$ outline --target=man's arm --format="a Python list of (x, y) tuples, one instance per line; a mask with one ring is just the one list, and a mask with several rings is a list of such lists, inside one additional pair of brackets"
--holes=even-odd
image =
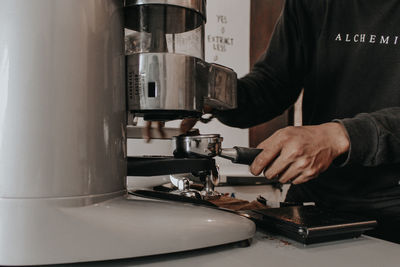
[(343, 125), (336, 122), (332, 122), (314, 126), (288, 127), (280, 130), (275, 133), (269, 138), (262, 142), (257, 148), (264, 149), (256, 158), (251, 166), (251, 171), (254, 175), (258, 175), (263, 172), (267, 179), (274, 179), (278, 178), (281, 183), (293, 182), (295, 184), (303, 183), (315, 178), (322, 172), (326, 170), (337, 157), (347, 152), (350, 146), (349, 138)]
[(339, 122), (346, 128), (351, 144), (347, 157), (343, 164), (344, 165), (353, 163), (371, 167), (383, 164), (387, 164), (400, 163), (400, 107), (391, 107), (371, 113), (363, 113), (351, 118), (340, 120), (336, 120)]
[(372, 167), (384, 164), (391, 164), (400, 163), (400, 107), (391, 107), (371, 113), (363, 113), (351, 118), (314, 126), (294, 127), (289, 127), (279, 131), (259, 145), (263, 150), (252, 164), (251, 171), (255, 176), (264, 171), (265, 176), (270, 179), (279, 177), (280, 182), (285, 183), (291, 181), (295, 184), (304, 183), (314, 178), (327, 169), (335, 159), (342, 155), (346, 155), (345, 160), (341, 165), (354, 164)]
[(244, 128), (250, 127), (267, 121), (281, 114), (295, 102), (303, 86), (305, 78), (309, 70), (313, 58), (313, 54), (316, 35), (318, 34), (314, 28), (315, 20), (307, 14), (310, 12), (310, 7), (304, 7), (306, 1), (292, 0), (288, 0), (285, 4), (282, 14), (278, 21), (266, 53), (263, 56), (255, 65), (251, 72), (243, 78), (238, 80), (238, 108), (230, 111), (216, 111), (216, 117), (222, 122), (230, 126)]

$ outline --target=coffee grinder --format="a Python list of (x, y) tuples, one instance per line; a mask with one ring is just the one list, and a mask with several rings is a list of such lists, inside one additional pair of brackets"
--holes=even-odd
[[(213, 208), (183, 203), (145, 199), (128, 195), (126, 189), (127, 158), (126, 153), (126, 126), (133, 114), (140, 114), (150, 120), (162, 120), (192, 116), (200, 117), (204, 103), (227, 108), (234, 107), (235, 96), (233, 92), (225, 92), (225, 88), (234, 88), (235, 76), (229, 69), (204, 62), (203, 38), (205, 18), (205, 0), (148, 0), (126, 1), (126, 8), (123, 0), (47, 1), (2, 0), (0, 4), (0, 212), (1, 219), (0, 265), (37, 265), (105, 260), (138, 257), (196, 249), (246, 240), (253, 236), (255, 229), (254, 223), (240, 216)], [(127, 46), (131, 51), (125, 60), (124, 24), (133, 35), (125, 37), (132, 41)]]

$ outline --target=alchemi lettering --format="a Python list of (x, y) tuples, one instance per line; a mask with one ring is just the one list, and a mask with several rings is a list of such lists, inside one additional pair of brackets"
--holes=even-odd
[(397, 45), (399, 42), (399, 36), (389, 35), (381, 35), (373, 34), (359, 33), (353, 34), (347, 33), (341, 34), (343, 33), (339, 33), (335, 35), (335, 39), (333, 39), (337, 42), (358, 43), (366, 43), (384, 45)]

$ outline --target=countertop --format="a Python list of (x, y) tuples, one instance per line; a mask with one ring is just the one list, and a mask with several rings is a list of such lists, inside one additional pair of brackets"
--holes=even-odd
[(218, 247), (151, 257), (111, 261), (62, 265), (56, 265), (72, 267), (79, 266), (85, 267), (100, 266), (120, 267), (139, 266), (172, 266), (176, 267), (183, 266), (227, 266), (231, 267), (256, 266), (268, 266), (309, 267), (313, 266), (330, 267), (345, 266), (358, 267), (394, 267), (400, 266), (400, 245), (366, 236), (346, 240), (309, 245), (306, 246), (282, 237), (270, 235), (269, 233), (258, 231), (249, 247), (239, 247), (233, 244)]
[[(80, 266), (85, 266), (89, 267), (96, 266), (126, 267), (133, 266), (218, 266), (240, 267), (251, 266), (314, 267), (336, 267), (340, 266), (363, 267), (400, 267), (400, 245), (366, 236), (346, 240), (309, 245), (304, 245), (283, 237), (275, 236), (263, 231), (258, 230), (250, 246), (242, 248), (233, 244), (217, 247), (178, 253), (134, 259), (100, 262), (72, 265), (60, 265), (69, 267)], [(234, 187), (221, 187), (217, 190), (221, 192), (234, 192), (238, 198), (252, 200), (259, 194), (272, 201), (282, 201), (286, 192), (287, 188), (282, 192), (269, 186), (238, 186)]]

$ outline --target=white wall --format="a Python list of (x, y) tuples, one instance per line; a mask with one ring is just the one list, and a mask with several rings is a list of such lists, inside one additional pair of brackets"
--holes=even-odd
[[(247, 74), (250, 68), (250, 0), (207, 0), (207, 19), (205, 39), (206, 61), (221, 64), (232, 68), (237, 72), (239, 77)], [(227, 44), (221, 44), (215, 37), (222, 37)]]

